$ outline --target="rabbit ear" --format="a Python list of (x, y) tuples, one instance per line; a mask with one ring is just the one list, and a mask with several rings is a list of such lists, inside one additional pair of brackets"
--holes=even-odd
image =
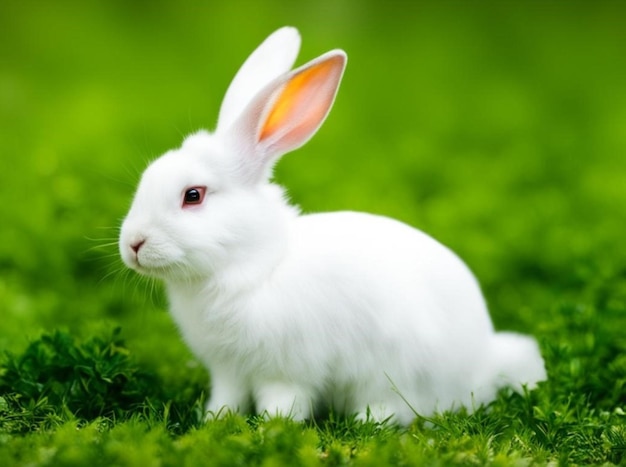
[(243, 64), (235, 76), (228, 89), (222, 102), (218, 119), (217, 130), (222, 131), (230, 127), (235, 120), (244, 110), (257, 93), (271, 81), (291, 69), (299, 52), (301, 40), (297, 29), (290, 27), (283, 27), (273, 33), (260, 45), (254, 51)]
[(342, 51), (336, 50), (323, 55), (289, 74), (284, 84), (274, 93), (276, 97), (267, 103), (263, 123), (260, 127), (257, 136), (259, 145), (265, 153), (274, 158), (303, 145), (315, 134), (327, 116), (334, 101), (346, 63), (346, 54)]
[(230, 136), (239, 149), (243, 149), (245, 162), (238, 164), (241, 169), (248, 172), (246, 178), (257, 181), (263, 176), (268, 176), (274, 161), (280, 156), (305, 144), (317, 131), (327, 116), (334, 101), (346, 65), (347, 55), (341, 50), (333, 50), (276, 80), (271, 83), (256, 96), (236, 123)]

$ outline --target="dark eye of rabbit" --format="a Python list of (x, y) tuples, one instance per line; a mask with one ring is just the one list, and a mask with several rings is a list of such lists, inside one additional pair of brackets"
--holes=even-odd
[(199, 204), (203, 201), (204, 193), (205, 189), (198, 187), (188, 189), (185, 193), (184, 198), (184, 205), (190, 205)]

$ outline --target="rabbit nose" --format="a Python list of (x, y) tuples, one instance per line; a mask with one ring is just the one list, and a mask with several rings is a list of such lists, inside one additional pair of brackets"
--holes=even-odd
[(136, 242), (132, 244), (131, 243), (131, 248), (135, 254), (137, 254), (142, 246), (145, 244), (145, 239), (141, 239)]

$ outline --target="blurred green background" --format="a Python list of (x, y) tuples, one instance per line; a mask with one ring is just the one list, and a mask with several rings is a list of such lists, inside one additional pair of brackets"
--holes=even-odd
[(350, 61), (336, 104), (324, 127), (308, 145), (280, 161), (275, 175), (305, 212), (348, 209), (388, 214), (425, 230), (459, 253), (479, 277), (498, 327), (530, 332), (545, 340), (559, 332), (552, 325), (564, 299), (584, 301), (585, 296), (605, 289), (612, 310), (626, 310), (624, 229), (626, 196), (626, 8), (624, 2), (489, 2), (329, 1), (299, 2), (283, 0), (203, 2), (175, 1), (38, 2), (2, 0), (0, 12), (0, 349), (19, 349), (43, 330), (63, 328), (84, 336), (104, 327), (121, 324), (130, 346), (142, 360), (164, 372), (188, 371), (179, 362), (191, 360), (167, 315), (161, 289), (124, 271), (115, 244), (118, 228), (130, 202), (138, 178), (145, 164), (199, 128), (212, 128), (226, 87), (242, 61), (273, 30), (287, 24), (298, 27), (304, 39), (299, 64), (337, 46), (346, 50)]

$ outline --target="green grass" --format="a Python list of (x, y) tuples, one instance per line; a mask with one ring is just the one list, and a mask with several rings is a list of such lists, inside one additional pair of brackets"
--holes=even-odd
[[(0, 3), (0, 353), (0, 464), (5, 465), (460, 465), (626, 464), (626, 251), (623, 247), (626, 222), (626, 31), (623, 26), (626, 9), (619, 2), (385, 2), (363, 1), (297, 3), (278, 0), (244, 2), (8, 2)], [(305, 212), (351, 209), (387, 214), (421, 228), (459, 252), (479, 277), (497, 327), (536, 335), (547, 364), (549, 380), (527, 395), (502, 393), (494, 403), (469, 415), (463, 411), (415, 421), (408, 429), (365, 423), (334, 415), (304, 424), (234, 416), (205, 424), (201, 414), (210, 377), (186, 349), (168, 315), (162, 289), (124, 272), (115, 247), (118, 227), (146, 161), (179, 144), (184, 134), (213, 125), (224, 89), (243, 59), (264, 36), (284, 23), (298, 26), (304, 36), (300, 63), (336, 46), (347, 50), (350, 62), (335, 107), (323, 129), (306, 147), (283, 158), (275, 175)]]

